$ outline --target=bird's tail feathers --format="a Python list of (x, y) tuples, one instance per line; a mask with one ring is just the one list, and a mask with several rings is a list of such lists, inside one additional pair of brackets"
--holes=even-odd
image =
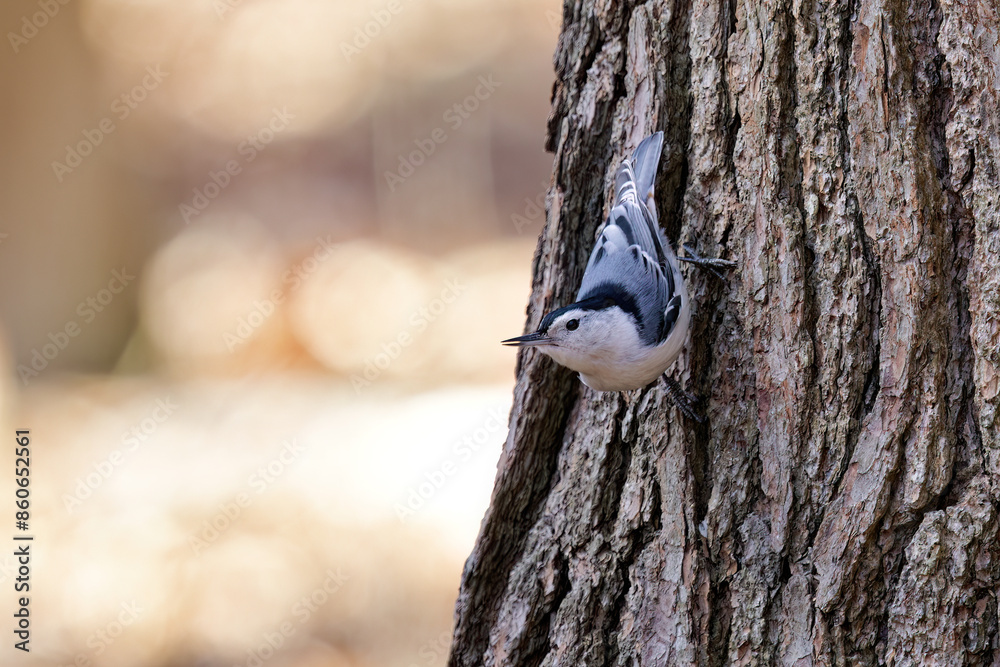
[(630, 161), (626, 159), (621, 164), (616, 172), (615, 183), (615, 203), (618, 204), (626, 198), (630, 198), (634, 201), (640, 201), (641, 197), (637, 189), (635, 178), (635, 174)]
[(645, 138), (636, 149), (631, 160), (635, 183), (639, 198), (641, 201), (651, 200), (653, 196), (653, 191), (663, 146), (663, 132), (659, 131)]

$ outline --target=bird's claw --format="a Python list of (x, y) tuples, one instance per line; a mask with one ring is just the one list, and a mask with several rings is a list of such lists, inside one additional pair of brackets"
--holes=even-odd
[(700, 402), (699, 398), (683, 389), (677, 381), (667, 374), (663, 375), (668, 390), (668, 394), (681, 413), (687, 418), (700, 424), (704, 424), (706, 420), (696, 411), (695, 406)]
[(722, 275), (715, 269), (730, 269), (737, 266), (737, 262), (719, 258), (706, 258), (699, 255), (693, 246), (684, 243), (683, 248), (689, 256), (683, 257), (678, 257), (678, 260), (691, 263), (708, 270), (722, 281)]
[(710, 258), (678, 257), (679, 260), (702, 266), (723, 269), (728, 269), (737, 266), (737, 262), (720, 258)]

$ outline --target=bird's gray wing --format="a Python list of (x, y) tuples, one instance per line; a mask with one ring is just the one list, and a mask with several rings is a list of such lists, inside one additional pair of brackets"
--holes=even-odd
[(576, 301), (583, 302), (593, 300), (612, 299), (624, 310), (635, 316), (642, 341), (650, 345), (659, 344), (668, 334), (681, 307), (681, 299), (671, 271), (665, 271), (657, 254), (659, 238), (651, 235), (642, 204), (634, 200), (624, 201), (614, 207), (592, 253)]
[(609, 220), (622, 228), (631, 243), (635, 243), (658, 262), (666, 274), (672, 273), (667, 265), (667, 255), (664, 250), (665, 242), (658, 224), (654, 200), (654, 184), (663, 145), (663, 132), (657, 132), (642, 140), (630, 160), (624, 160), (616, 173), (615, 186), (616, 198)]
[(682, 299), (655, 215), (646, 204), (653, 201), (653, 187), (663, 142), (663, 132), (658, 132), (641, 141), (630, 160), (624, 160), (617, 172), (615, 181), (616, 199), (605, 226), (594, 247), (576, 301), (614, 299), (617, 304), (636, 318), (642, 340), (652, 346), (667, 338), (681, 309)]

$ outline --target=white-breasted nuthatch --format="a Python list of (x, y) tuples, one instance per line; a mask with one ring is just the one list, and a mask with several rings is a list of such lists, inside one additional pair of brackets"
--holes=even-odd
[[(672, 397), (684, 414), (698, 420), (691, 407), (692, 399), (664, 372), (673, 364), (686, 342), (691, 316), (690, 302), (676, 256), (658, 224), (654, 197), (654, 183), (663, 144), (663, 132), (658, 132), (641, 141), (630, 160), (624, 160), (616, 173), (616, 200), (590, 257), (575, 302), (545, 314), (536, 332), (502, 341), (504, 345), (536, 347), (559, 363), (578, 372), (583, 383), (598, 391), (623, 391), (643, 387), (664, 375)], [(683, 259), (712, 267), (731, 266), (727, 260)]]

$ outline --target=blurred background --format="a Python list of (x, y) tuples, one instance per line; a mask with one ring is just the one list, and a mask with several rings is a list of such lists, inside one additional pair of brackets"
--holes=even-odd
[[(459, 578), (489, 499), (510, 405), (516, 355), (498, 341), (522, 332), (535, 240), (542, 226), (552, 158), (542, 150), (562, 4), (556, 0), (37, 0), (3, 3), (0, 204), (0, 422), (4, 436), (0, 504), (10, 527), (0, 545), (0, 664), (36, 666), (444, 666)], [(14, 429), (31, 430), (31, 653), (14, 650)]]

